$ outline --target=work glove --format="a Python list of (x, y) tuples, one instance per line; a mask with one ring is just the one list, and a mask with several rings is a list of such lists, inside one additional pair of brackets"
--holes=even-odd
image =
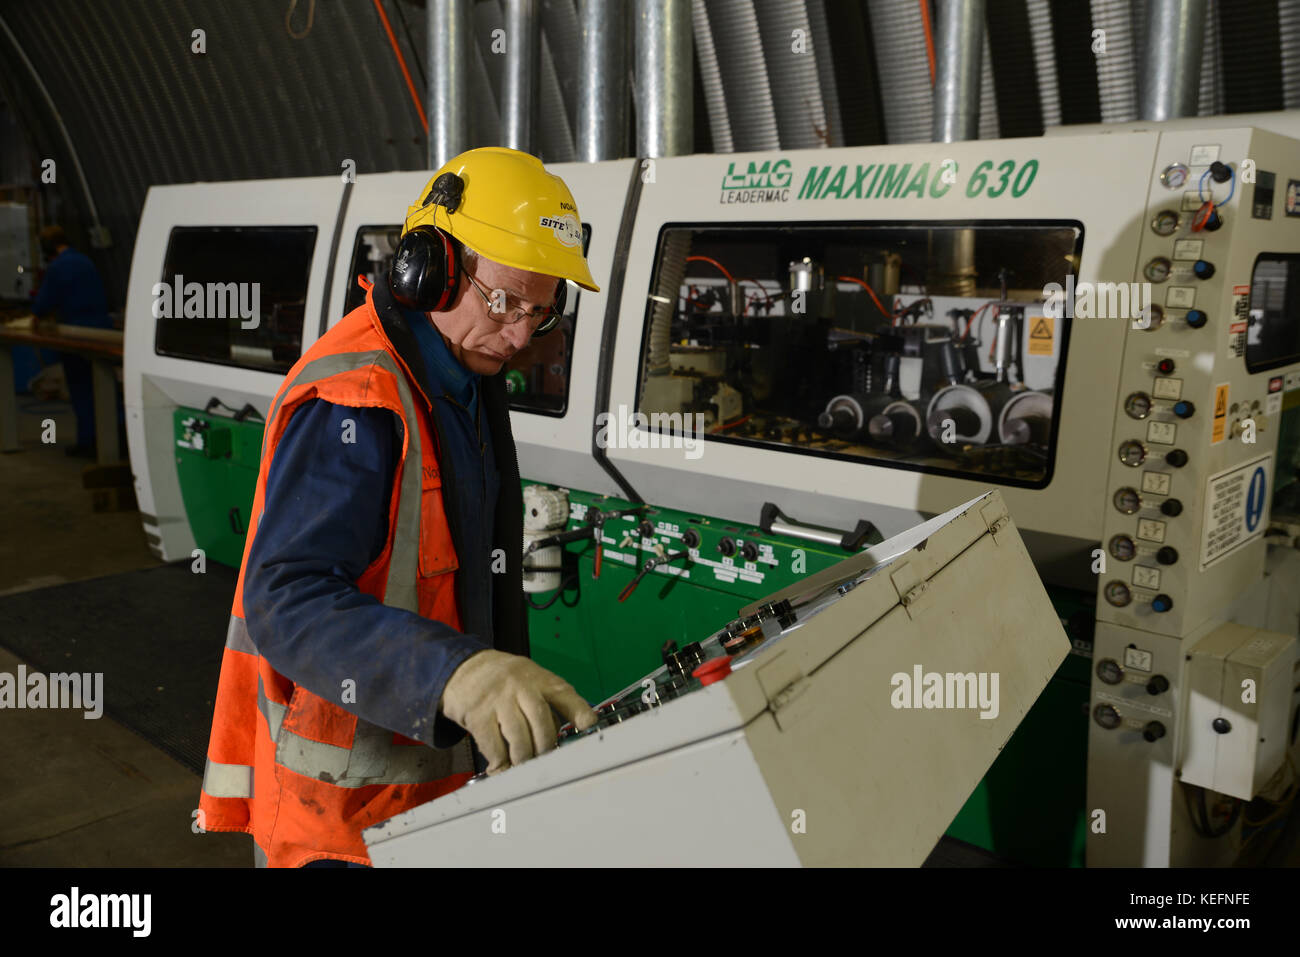
[(471, 655), (454, 671), (444, 688), (439, 708), (445, 716), (468, 731), (488, 762), (487, 774), (494, 774), (556, 747), (557, 728), (552, 712), (552, 708), (582, 731), (596, 724), (597, 715), (569, 683), (525, 657), (493, 650), (483, 650)]

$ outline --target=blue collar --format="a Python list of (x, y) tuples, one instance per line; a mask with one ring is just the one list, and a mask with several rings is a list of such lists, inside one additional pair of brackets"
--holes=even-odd
[(467, 408), (471, 408), (476, 398), (479, 375), (468, 370), (454, 357), (447, 347), (440, 333), (424, 313), (403, 308), (403, 313), (414, 335), (434, 387), (443, 389), (448, 396)]

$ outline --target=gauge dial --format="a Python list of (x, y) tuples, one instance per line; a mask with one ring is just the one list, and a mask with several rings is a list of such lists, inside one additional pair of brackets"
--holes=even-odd
[(1166, 188), (1173, 189), (1181, 188), (1186, 182), (1189, 170), (1186, 166), (1180, 163), (1174, 163), (1166, 167), (1160, 175), (1161, 182)]
[(1096, 672), (1100, 680), (1105, 683), (1113, 685), (1118, 684), (1123, 680), (1123, 672), (1116, 659), (1106, 658), (1097, 663)]
[(1108, 729), (1113, 729), (1119, 726), (1122, 720), (1120, 715), (1116, 709), (1110, 704), (1103, 703), (1098, 705), (1093, 712), (1094, 718), (1101, 727)]
[(1125, 583), (1118, 581), (1111, 581), (1104, 587), (1104, 598), (1112, 605), (1116, 607), (1123, 607), (1128, 605), (1132, 599), (1131, 591)]
[(1113, 503), (1118, 510), (1125, 514), (1135, 514), (1141, 507), (1141, 498), (1137, 490), (1130, 487), (1125, 487), (1120, 489), (1114, 494)]
[(1157, 235), (1164, 236), (1172, 235), (1177, 230), (1180, 223), (1180, 216), (1177, 211), (1165, 209), (1161, 211), (1152, 219), (1151, 228)]
[(1124, 403), (1124, 410), (1131, 417), (1135, 419), (1144, 419), (1149, 415), (1152, 405), (1150, 396), (1144, 392), (1134, 392), (1127, 397)]
[(1132, 539), (1127, 535), (1122, 534), (1113, 536), (1109, 543), (1108, 548), (1111, 555), (1119, 561), (1129, 561), (1133, 559), (1136, 553), (1136, 548)]
[(1120, 461), (1127, 466), (1136, 467), (1142, 464), (1147, 455), (1146, 447), (1139, 440), (1126, 440), (1119, 448), (1118, 453)]
[(1166, 281), (1169, 277), (1172, 267), (1171, 261), (1165, 257), (1155, 257), (1147, 263), (1144, 269), (1144, 274), (1147, 279), (1152, 282), (1159, 283)]

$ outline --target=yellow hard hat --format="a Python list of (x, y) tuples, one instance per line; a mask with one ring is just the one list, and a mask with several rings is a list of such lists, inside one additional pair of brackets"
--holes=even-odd
[[(487, 259), (509, 266), (569, 280), (593, 292), (599, 292), (582, 251), (582, 226), (573, 196), (561, 178), (546, 171), (541, 161), (531, 154), (503, 147), (486, 147), (467, 151), (451, 159), (434, 174), (406, 215), (402, 235), (419, 226), (435, 226)], [(464, 186), (450, 204), (453, 211), (434, 199), (434, 184), (446, 173), (455, 174)]]

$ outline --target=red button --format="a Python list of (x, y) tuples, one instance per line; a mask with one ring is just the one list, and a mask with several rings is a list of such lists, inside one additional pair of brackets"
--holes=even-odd
[(726, 678), (731, 670), (731, 659), (725, 656), (713, 659), (699, 666), (692, 672), (693, 676), (699, 679), (702, 685), (707, 685)]

